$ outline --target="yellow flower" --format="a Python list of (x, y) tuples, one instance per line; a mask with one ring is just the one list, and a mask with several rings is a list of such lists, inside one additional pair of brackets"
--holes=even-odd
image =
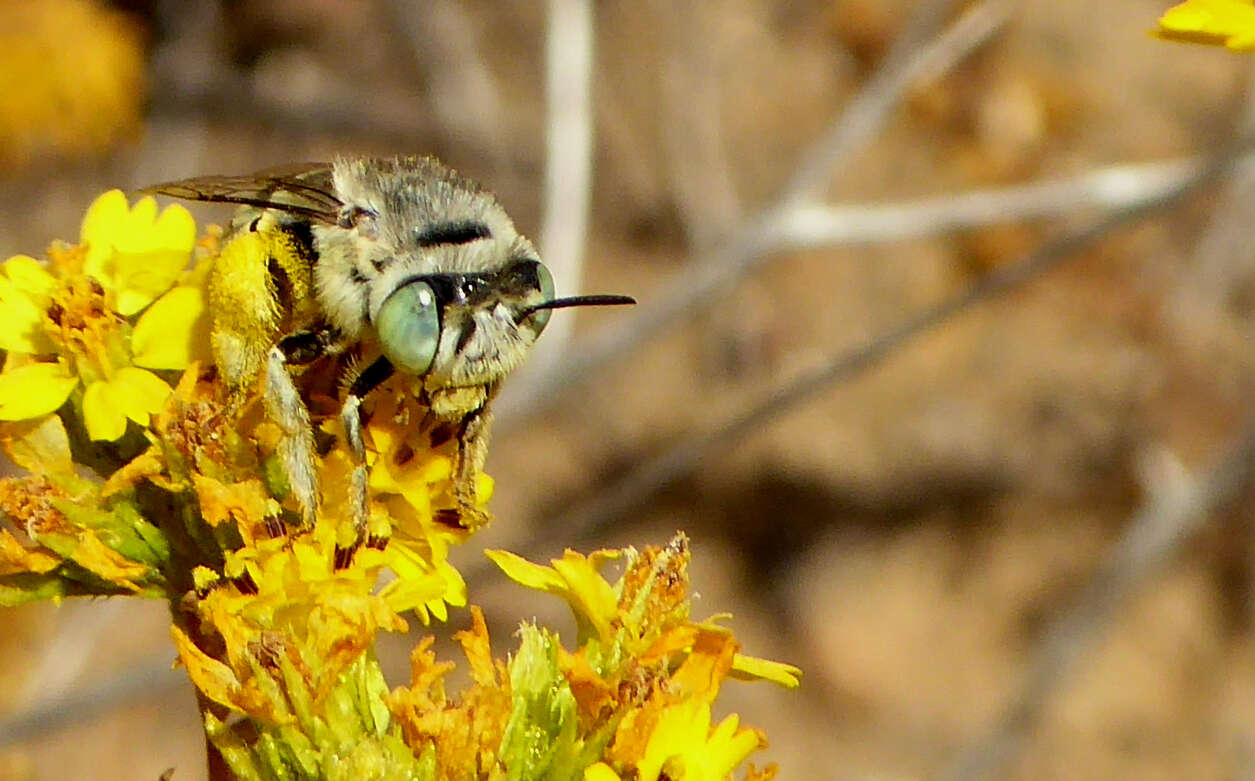
[(139, 368), (125, 366), (118, 369), (111, 378), (94, 382), (86, 387), (82, 400), (83, 416), (89, 436), (92, 440), (111, 441), (118, 439), (125, 433), (127, 419), (132, 420), (144, 428), (149, 425), (150, 415), (159, 411), (172, 390), (169, 385), (151, 372)]
[(1248, 0), (1187, 0), (1164, 13), (1154, 34), (1165, 39), (1225, 46), (1231, 50), (1242, 51), (1255, 50), (1255, 4)]
[(689, 781), (722, 781), (754, 751), (765, 745), (765, 740), (759, 731), (750, 729), (739, 729), (739, 718), (734, 714), (730, 715), (711, 731), (711, 710), (708, 703), (687, 700), (666, 709), (658, 720), (647, 744), (644, 756), (637, 765), (638, 781), (656, 781), (665, 770), (667, 778)]
[[(80, 402), (84, 423), (91, 440), (113, 441), (125, 434), (128, 419), (148, 427), (151, 415), (160, 410), (171, 390), (167, 383), (147, 369), (182, 369), (207, 353), (208, 339), (201, 274), (184, 274), (195, 238), (195, 226), (189, 213), (177, 204), (157, 214), (154, 200), (144, 197), (131, 209), (121, 191), (113, 190), (97, 198), (84, 217), (79, 248), (53, 247), (49, 269), (28, 256), (16, 256), (3, 263), (0, 288), (0, 345), (11, 354), (0, 377), (0, 420), (25, 420), (48, 414), (60, 408), (80, 385), (84, 388)], [(169, 289), (182, 274), (191, 283)], [(144, 311), (132, 328), (126, 316)]]
[(552, 559), (552, 568), (534, 564), (513, 553), (502, 550), (488, 550), (484, 552), (509, 577), (524, 586), (556, 595), (567, 601), (581, 626), (588, 626), (598, 638), (604, 641), (611, 639), (612, 625), (619, 614), (617, 590), (597, 572), (599, 567), (607, 561), (618, 558), (622, 552), (617, 550), (600, 550), (586, 557), (568, 548), (561, 559)]
[(195, 603), (203, 634), (214, 630), (221, 638), (226, 657), (214, 659), (197, 647), (187, 634), (176, 628), (174, 634), (182, 659), (199, 690), (210, 699), (235, 710), (269, 721), (283, 722), (290, 717), (289, 706), (281, 692), (284, 680), (259, 678), (259, 671), (273, 666), (271, 658), (281, 651), (292, 661), (306, 688), (317, 697), (330, 690), (341, 673), (371, 648), (378, 631), (404, 632), (407, 626), (384, 597), (373, 591), (385, 558), (380, 551), (361, 549), (347, 567), (335, 568), (332, 534), (316, 532), (262, 541), (227, 553), (221, 576), (203, 567), (195, 575), (196, 583), (212, 587)]

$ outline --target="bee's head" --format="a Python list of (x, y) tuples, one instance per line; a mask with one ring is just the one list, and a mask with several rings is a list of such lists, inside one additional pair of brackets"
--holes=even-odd
[(340, 240), (351, 245), (355, 273), (369, 278), (368, 317), (383, 353), (399, 371), (424, 378), (428, 387), (467, 386), (493, 382), (518, 366), (547, 323), (553, 307), (632, 302), (622, 297), (555, 298), (554, 280), (529, 241), (519, 235), (508, 215), (491, 194), (432, 160), (411, 158), (388, 161), (347, 162), (334, 170), (337, 195), (344, 203)]

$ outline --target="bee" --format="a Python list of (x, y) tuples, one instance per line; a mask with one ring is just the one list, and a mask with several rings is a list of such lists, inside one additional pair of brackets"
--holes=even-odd
[[(319, 504), (315, 441), (309, 410), (293, 376), (325, 356), (351, 356), (352, 361), (339, 361), (342, 431), (354, 463), (349, 494), (359, 543), (366, 538), (368, 467), (363, 436), (362, 399), (395, 374), (404, 374), (430, 419), (457, 438), (452, 475), (459, 525), (474, 526), (482, 514), (474, 506), (474, 474), (483, 466), (491, 418), (488, 408), (504, 377), (521, 364), (555, 308), (636, 303), (617, 294), (555, 298), (554, 280), (530, 241), (520, 234), (493, 194), (430, 157), (345, 157), (330, 163), (269, 170), (246, 176), (207, 176), (155, 185), (145, 191), (190, 200), (239, 204), (222, 253), (212, 269), (208, 285), (212, 349), (217, 369), (237, 403), (263, 385), (264, 410), (281, 431), (276, 453), (305, 526), (313, 525)], [(236, 252), (232, 246), (246, 238), (262, 251)]]

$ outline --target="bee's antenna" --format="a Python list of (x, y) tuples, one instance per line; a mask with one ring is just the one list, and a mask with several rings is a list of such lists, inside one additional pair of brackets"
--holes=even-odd
[(631, 305), (637, 304), (635, 299), (629, 296), (619, 295), (586, 295), (561, 298), (545, 301), (528, 308), (519, 314), (516, 319), (522, 321), (535, 312), (540, 310), (584, 306), (598, 306)]

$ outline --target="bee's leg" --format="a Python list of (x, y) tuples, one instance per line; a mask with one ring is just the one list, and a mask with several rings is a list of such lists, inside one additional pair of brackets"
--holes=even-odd
[(341, 420), (347, 442), (354, 461), (354, 469), (351, 480), (350, 502), (354, 515), (353, 519), (358, 542), (366, 541), (368, 516), (367, 495), (367, 482), (368, 476), (360, 407), (362, 399), (369, 393), (393, 375), (395, 369), (388, 359), (380, 357), (366, 367), (352, 382), (341, 410)]
[(463, 416), (457, 427), (458, 447), (453, 459), (452, 474), (453, 492), (457, 507), (449, 511), (438, 511), (436, 519), (445, 524), (473, 530), (488, 522), (489, 515), (476, 504), (476, 474), (482, 470), (487, 452), (492, 416), (487, 404), (496, 395), (497, 385), (485, 387), (486, 398), (480, 406)]
[(268, 416), (282, 431), (277, 450), (284, 473), (301, 512), (303, 524), (308, 528), (314, 525), (318, 501), (318, 483), (315, 468), (314, 437), (307, 408), (299, 393), (287, 368), (288, 361), (279, 344), (270, 349), (267, 361), (267, 385), (264, 401)]
[(338, 332), (330, 327), (290, 334), (269, 350), (267, 361), (267, 388), (264, 401), (268, 417), (279, 426), (282, 432), (277, 450), (284, 473), (301, 512), (303, 525), (313, 527), (319, 499), (317, 475), (315, 469), (315, 441), (308, 410), (288, 370), (288, 366), (310, 363), (323, 355), (337, 351)]

